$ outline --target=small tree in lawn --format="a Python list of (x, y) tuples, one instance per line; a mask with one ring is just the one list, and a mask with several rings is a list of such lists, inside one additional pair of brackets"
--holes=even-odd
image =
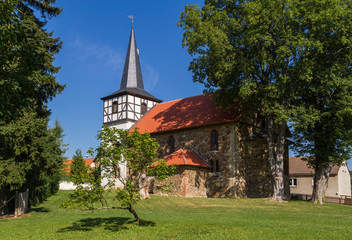
[(70, 174), (70, 179), (73, 183), (77, 185), (85, 182), (86, 177), (87, 179), (88, 172), (88, 168), (85, 164), (85, 162), (82, 155), (81, 150), (77, 150), (74, 156), (73, 155), (73, 160), (71, 165)]
[[(64, 206), (71, 206), (77, 204), (85, 207), (94, 208), (92, 204), (100, 201), (104, 209), (112, 208), (113, 209), (126, 209), (132, 214), (139, 223), (140, 219), (133, 207), (139, 200), (149, 198), (148, 191), (149, 184), (151, 180), (156, 179), (162, 180), (172, 175), (176, 166), (168, 166), (165, 161), (157, 158), (157, 150), (159, 145), (155, 139), (151, 138), (148, 133), (142, 134), (136, 129), (132, 132), (124, 130), (103, 126), (97, 138), (101, 140), (101, 144), (96, 150), (96, 168), (91, 170), (91, 174), (82, 176), (89, 176), (85, 181), (85, 187), (83, 187), (83, 180), (68, 201), (64, 203)], [(114, 199), (119, 203), (119, 206), (111, 207), (107, 207), (106, 195), (112, 191), (116, 191), (116, 195)], [(127, 165), (127, 175), (119, 174), (118, 171), (120, 165)], [(111, 190), (115, 185), (117, 179), (124, 185), (122, 189)], [(97, 172), (100, 173), (98, 178), (93, 176), (97, 176)], [(104, 185), (100, 184), (104, 181)], [(91, 154), (95, 152), (90, 151)]]

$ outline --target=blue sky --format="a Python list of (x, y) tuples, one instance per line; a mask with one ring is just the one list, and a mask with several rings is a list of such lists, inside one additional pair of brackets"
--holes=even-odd
[[(66, 85), (66, 89), (49, 104), (52, 114), (52, 122), (57, 119), (63, 127), (66, 135), (63, 140), (69, 146), (65, 156), (71, 159), (76, 149), (81, 149), (84, 156), (90, 147), (96, 148), (99, 143), (95, 136), (102, 125), (103, 117), (103, 106), (100, 98), (106, 96), (119, 89), (131, 27), (131, 21), (127, 16), (135, 15), (134, 26), (137, 44), (140, 52), (140, 58), (145, 90), (163, 101), (167, 101), (202, 94), (203, 85), (192, 82), (192, 74), (187, 70), (191, 58), (181, 45), (183, 32), (176, 24), (185, 5), (192, 4), (202, 4), (202, 0), (180, 0), (174, 1), (162, 0), (106, 0), (102, 1), (84, 0), (56, 0), (56, 6), (63, 8), (63, 12), (57, 17), (50, 20), (47, 26), (49, 31), (54, 31), (54, 37), (60, 37), (64, 43), (63, 48), (56, 57), (55, 64), (62, 68), (57, 75), (57, 80), (61, 83)], [(349, 165), (351, 170), (352, 164), (350, 160)], [(294, 156), (291, 151), (290, 156)]]
[(119, 0), (91, 1), (76, 0), (72, 1), (62, 0), (57, 0), (56, 6), (63, 8), (63, 12), (57, 17), (50, 20), (47, 27), (49, 31), (54, 31), (54, 36), (59, 37), (64, 42), (62, 50), (56, 57), (55, 65), (62, 67), (56, 78), (59, 82), (66, 85), (66, 89), (49, 104), (52, 114), (52, 122), (57, 119), (63, 127), (66, 135), (63, 140), (68, 146), (68, 150), (65, 155), (70, 159), (78, 148), (85, 154), (89, 147), (97, 147), (99, 143), (96, 139), (97, 131), (101, 128), (103, 117), (103, 107), (101, 98), (119, 89), (131, 27), (131, 21), (127, 16), (135, 15), (134, 26), (137, 44), (140, 52), (140, 59), (145, 89), (156, 97), (165, 101), (201, 94), (203, 89), (203, 85), (192, 82), (192, 74), (187, 69), (191, 59), (181, 44), (183, 31), (176, 24), (186, 4), (201, 4), (203, 1), (159, 1), (153, 0), (143, 1), (131, 0), (125, 1)]

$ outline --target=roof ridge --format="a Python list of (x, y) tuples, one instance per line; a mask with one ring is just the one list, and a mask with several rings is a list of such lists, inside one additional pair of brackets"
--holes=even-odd
[(204, 94), (200, 94), (198, 95), (187, 97), (182, 98), (168, 101), (163, 102), (157, 105), (162, 105), (168, 103), (170, 103), (182, 100), (187, 99), (193, 98), (201, 96), (210, 96), (208, 95)]
[(188, 164), (186, 160), (185, 154), (184, 153), (184, 149), (180, 149), (181, 151), (181, 152), (185, 165), (189, 165)]
[(193, 149), (190, 150), (194, 153), (202, 160), (208, 165), (211, 167), (210, 163), (208, 163), (208, 161), (206, 159)]

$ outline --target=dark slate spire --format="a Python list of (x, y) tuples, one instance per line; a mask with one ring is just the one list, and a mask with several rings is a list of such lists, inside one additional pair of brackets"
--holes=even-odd
[(103, 100), (109, 99), (120, 95), (129, 94), (158, 102), (162, 102), (161, 100), (153, 96), (144, 90), (143, 80), (141, 70), (139, 58), (139, 52), (137, 48), (133, 26), (133, 20), (132, 25), (129, 43), (126, 56), (125, 62), (124, 69), (119, 90), (105, 97), (101, 98)]
[(139, 58), (139, 52), (137, 48), (134, 31), (133, 27), (133, 23), (132, 21), (132, 25), (130, 37), (128, 48), (125, 61), (124, 69), (121, 81), (120, 89), (133, 88), (144, 89), (142, 76)]

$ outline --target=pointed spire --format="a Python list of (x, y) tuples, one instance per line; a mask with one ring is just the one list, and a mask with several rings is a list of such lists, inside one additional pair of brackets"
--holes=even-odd
[(144, 89), (143, 81), (140, 64), (139, 57), (139, 51), (137, 48), (134, 31), (133, 26), (133, 22), (132, 20), (132, 25), (129, 43), (125, 61), (124, 69), (121, 81), (120, 89), (133, 88)]
[[(126, 56), (124, 68), (121, 81), (120, 89), (105, 97), (101, 98), (103, 100), (111, 99), (111, 98), (127, 94), (132, 94), (130, 95), (138, 96), (142, 98), (151, 100), (158, 103), (163, 102), (144, 90), (144, 86), (143, 81), (140, 64), (139, 57), (139, 52), (137, 48), (134, 31), (133, 26), (133, 20), (132, 25), (129, 43)], [(128, 16), (132, 19), (133, 19), (133, 16)]]

